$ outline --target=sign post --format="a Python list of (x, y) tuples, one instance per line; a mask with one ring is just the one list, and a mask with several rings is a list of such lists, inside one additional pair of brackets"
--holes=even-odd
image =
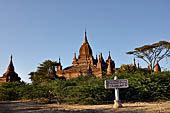
[(128, 80), (124, 79), (118, 79), (117, 75), (116, 77), (115, 75), (114, 80), (105, 80), (105, 87), (106, 89), (110, 88), (114, 88), (115, 90), (115, 98), (113, 108), (118, 108), (122, 107), (122, 104), (120, 103), (119, 96), (119, 89), (117, 88), (127, 88), (128, 86)]

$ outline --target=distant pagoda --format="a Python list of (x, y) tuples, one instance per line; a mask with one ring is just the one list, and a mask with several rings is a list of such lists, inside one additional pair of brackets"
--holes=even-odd
[(15, 72), (12, 60), (12, 54), (11, 56), (10, 62), (7, 69), (7, 71), (2, 75), (4, 76), (0, 77), (0, 83), (7, 82), (11, 82), (20, 81), (21, 79), (21, 78), (17, 76), (19, 75)]
[(156, 61), (156, 65), (154, 67), (154, 72), (161, 72), (161, 69), (159, 65), (158, 61)]

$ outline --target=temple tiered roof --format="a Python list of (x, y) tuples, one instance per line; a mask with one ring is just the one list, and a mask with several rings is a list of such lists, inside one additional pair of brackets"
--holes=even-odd
[[(114, 69), (115, 67), (114, 61), (111, 58), (110, 51), (109, 54), (107, 61), (105, 62), (102, 56), (102, 54), (101, 52), (98, 59), (96, 55), (96, 59), (93, 58), (93, 55), (92, 50), (88, 42), (86, 30), (85, 33), (84, 41), (79, 50), (79, 54), (77, 59), (76, 54), (75, 52), (73, 60), (72, 64), (73, 65), (65, 68), (66, 69), (60, 70), (58, 69), (56, 73), (56, 75), (60, 76), (64, 76), (67, 79), (76, 78), (74, 77), (83, 76), (91, 76), (102, 77), (103, 74), (102, 73), (103, 70), (108, 70), (110, 75), (113, 71), (113, 67)], [(107, 68), (108, 66), (108, 69)]]

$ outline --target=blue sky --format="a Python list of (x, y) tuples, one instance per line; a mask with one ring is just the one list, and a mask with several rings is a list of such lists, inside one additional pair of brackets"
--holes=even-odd
[[(129, 64), (133, 62), (133, 56), (127, 55), (126, 52), (146, 44), (151, 44), (161, 40), (170, 41), (170, 0), (0, 0), (0, 77), (5, 72), (9, 63), (10, 55), (13, 54), (13, 61), (15, 68), (15, 70), (24, 81), (30, 82), (28, 74), (33, 71), (36, 71), (38, 65), (45, 60), (49, 59), (56, 62), (60, 56), (63, 67), (70, 66), (75, 52), (78, 54), (81, 45), (84, 39), (84, 32), (86, 27), (87, 33), (87, 37), (93, 51), (93, 56), (102, 52), (105, 59), (106, 59), (109, 51), (111, 51), (111, 55), (116, 64), (116, 67), (119, 67), (123, 64)], [(170, 62), (168, 58), (168, 62), (164, 60), (160, 62), (161, 67), (166, 68), (170, 71)], [(147, 67), (147, 64), (142, 61), (137, 59), (142, 67)]]

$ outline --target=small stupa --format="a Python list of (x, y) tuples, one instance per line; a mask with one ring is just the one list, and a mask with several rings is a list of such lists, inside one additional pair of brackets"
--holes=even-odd
[(161, 69), (159, 65), (158, 61), (156, 61), (156, 64), (154, 68), (154, 72), (161, 72)]
[(3, 82), (11, 82), (20, 81), (21, 79), (15, 71), (12, 60), (12, 56), (11, 54), (10, 62), (8, 66), (7, 70), (0, 79), (2, 79), (0, 81)]

